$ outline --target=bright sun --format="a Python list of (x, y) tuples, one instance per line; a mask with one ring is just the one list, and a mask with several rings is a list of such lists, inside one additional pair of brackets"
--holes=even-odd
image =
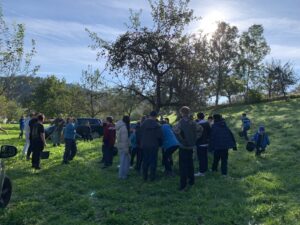
[(226, 16), (224, 12), (215, 10), (211, 11), (208, 12), (208, 13), (204, 15), (200, 21), (200, 26), (199, 28), (205, 32), (203, 33), (207, 33), (210, 34), (214, 32), (216, 30), (217, 26), (217, 22), (221, 21), (225, 21), (226, 20)]

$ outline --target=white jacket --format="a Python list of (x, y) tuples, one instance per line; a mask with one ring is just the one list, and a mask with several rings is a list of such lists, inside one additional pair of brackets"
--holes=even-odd
[(116, 123), (116, 134), (117, 138), (116, 142), (116, 146), (120, 152), (121, 151), (129, 152), (129, 147), (130, 141), (128, 136), (128, 132), (126, 126), (126, 124), (121, 120)]

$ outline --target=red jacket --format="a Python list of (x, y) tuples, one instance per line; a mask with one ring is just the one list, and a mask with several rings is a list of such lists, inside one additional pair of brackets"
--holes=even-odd
[(105, 126), (104, 131), (103, 142), (104, 144), (109, 146), (112, 147), (114, 146), (116, 138), (116, 132), (115, 125), (113, 124), (109, 124)]

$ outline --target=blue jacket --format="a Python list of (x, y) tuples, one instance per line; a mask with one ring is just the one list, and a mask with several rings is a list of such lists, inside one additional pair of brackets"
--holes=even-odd
[(169, 149), (171, 147), (175, 146), (179, 146), (179, 142), (176, 137), (173, 131), (171, 126), (168, 124), (163, 124), (161, 127), (163, 135), (163, 148), (165, 149)]
[(137, 143), (136, 132), (132, 132), (130, 136), (130, 141), (132, 149), (133, 148), (137, 148)]
[(20, 130), (24, 130), (25, 126), (25, 119), (20, 119), (19, 122)]
[(256, 133), (252, 138), (251, 140), (255, 142), (258, 147), (266, 148), (268, 144), (269, 146), (270, 144), (270, 142), (267, 134), (265, 133), (261, 136), (262, 138), (260, 142), (261, 143), (258, 143), (260, 134), (261, 133), (257, 132)]
[(245, 117), (243, 117), (242, 120), (243, 128), (249, 130), (251, 126), (251, 122), (249, 118)]
[(236, 142), (233, 134), (229, 128), (227, 126), (225, 121), (223, 120), (224, 121), (216, 122), (212, 125), (210, 140), (209, 148), (213, 151), (223, 150), (228, 149), (236, 148)]
[(68, 123), (70, 124), (67, 124), (64, 130), (64, 138), (67, 139), (73, 139), (74, 141), (76, 134), (75, 125), (72, 123)]

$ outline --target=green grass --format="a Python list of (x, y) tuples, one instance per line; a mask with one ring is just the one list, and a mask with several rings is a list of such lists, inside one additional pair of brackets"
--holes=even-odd
[[(139, 175), (132, 171), (128, 180), (124, 181), (117, 180), (117, 158), (114, 159), (114, 166), (107, 170), (101, 170), (98, 162), (101, 156), (101, 144), (99, 138), (90, 143), (78, 142), (78, 156), (68, 165), (61, 165), (63, 151), (63, 147), (57, 148), (47, 147), (51, 152), (50, 159), (42, 161), (42, 170), (37, 172), (31, 169), (29, 162), (21, 158), (20, 154), (14, 158), (6, 160), (7, 173), (12, 180), (14, 189), (11, 201), (8, 207), (0, 212), (0, 225), (27, 225), (78, 225), (107, 224), (111, 225), (142, 224), (147, 225), (162, 224), (195, 225), (193, 224), (223, 225), (234, 224), (239, 225), (270, 224), (300, 224), (300, 142), (299, 138), (300, 116), (300, 101), (294, 100), (289, 102), (276, 102), (228, 108), (221, 111), (225, 116), (229, 125), (237, 135), (240, 125), (240, 116), (242, 112), (247, 112), (254, 123), (251, 133), (261, 124), (265, 125), (271, 140), (271, 145), (261, 158), (256, 158), (253, 153), (248, 153), (244, 148), (245, 143), (237, 136), (239, 152), (230, 152), (229, 165), (229, 177), (225, 178), (217, 174), (209, 174), (205, 177), (197, 178), (195, 186), (188, 191), (182, 193), (177, 191), (179, 177), (171, 178), (163, 177), (162, 168), (159, 162), (158, 173), (159, 179), (155, 182), (144, 183)], [(15, 144), (21, 151), (23, 143), (16, 138), (18, 135), (17, 126), (6, 126), (10, 135), (0, 134), (0, 144)], [(178, 170), (178, 157), (176, 152), (175, 170)]]

